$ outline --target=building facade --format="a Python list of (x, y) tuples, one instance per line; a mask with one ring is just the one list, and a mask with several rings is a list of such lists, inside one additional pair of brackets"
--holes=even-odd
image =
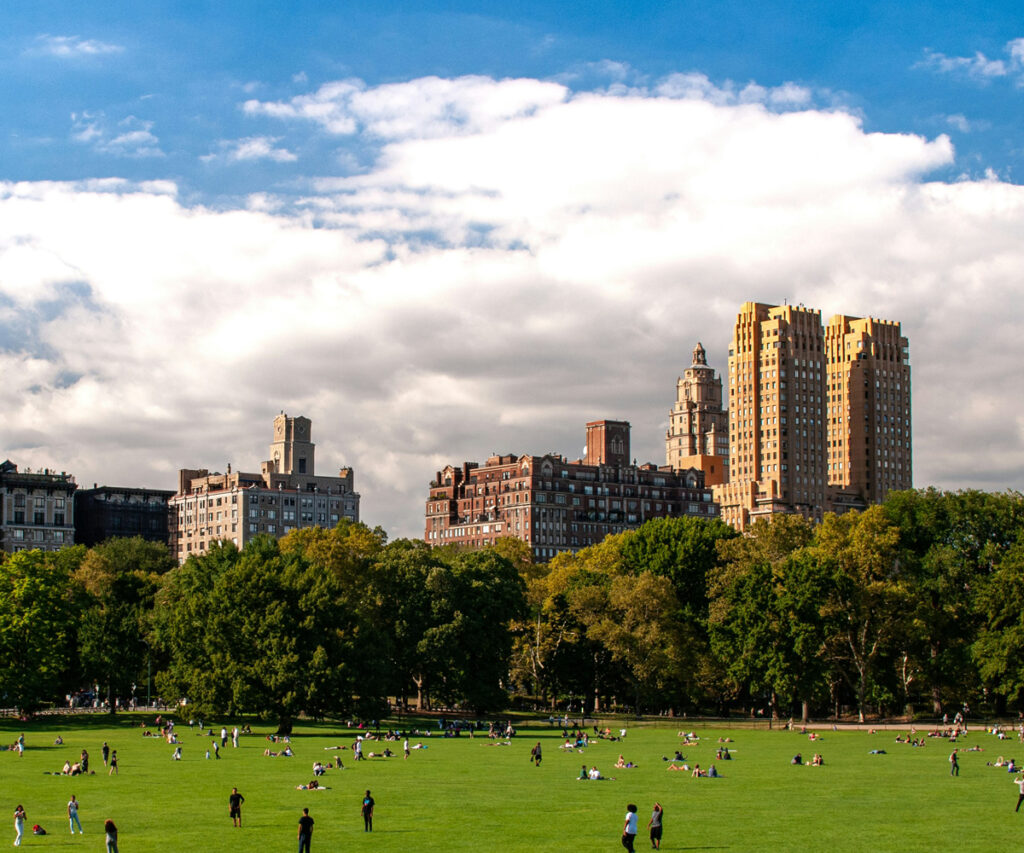
[(742, 531), (756, 520), (780, 513), (797, 513), (818, 522), (826, 512), (859, 509), (881, 501), (890, 490), (910, 488), (912, 459), (909, 348), (898, 322), (835, 315), (824, 328), (819, 311), (799, 306), (776, 306), (747, 302), (738, 313), (729, 353), (729, 479), (713, 489), (724, 520)]
[(168, 503), (175, 493), (170, 490), (100, 486), (95, 486), (91, 489), (79, 489), (74, 496), (75, 539), (77, 543), (92, 546), (114, 537), (141, 537), (147, 540), (169, 545)]
[(824, 335), (819, 311), (797, 306), (777, 306), (746, 302), (738, 314), (729, 351), (729, 406), (730, 474), (728, 483), (714, 487), (724, 520), (741, 531), (758, 518), (768, 518), (777, 513), (795, 513), (820, 521), (826, 509), (827, 496)]
[(573, 552), (600, 542), (608, 535), (631, 529), (652, 518), (686, 516), (714, 518), (718, 513), (702, 471), (696, 468), (680, 471), (648, 464), (630, 463), (630, 425), (623, 421), (600, 420), (586, 424), (586, 451), (583, 459), (570, 461), (558, 454), (491, 456), (483, 466), (471, 461), (436, 472), (426, 503), (424, 539), (431, 544), (477, 548), (493, 544), (501, 537), (515, 537), (528, 543), (536, 559), (544, 561), (562, 552)]
[(722, 380), (707, 363), (705, 350), (699, 341), (692, 353), (692, 363), (677, 380), (676, 401), (669, 415), (669, 427), (666, 433), (666, 465), (675, 470), (697, 469), (703, 471), (706, 486), (720, 485), (728, 481), (729, 449), (728, 412), (723, 407)]
[(837, 512), (882, 502), (890, 491), (912, 489), (911, 383), (908, 339), (902, 336), (901, 323), (884, 320), (834, 315), (826, 327), (828, 480), (831, 508)]
[(260, 473), (232, 472), (230, 464), (226, 473), (211, 473), (206, 469), (182, 469), (179, 473), (178, 489), (169, 502), (171, 551), (182, 563), (189, 555), (205, 553), (213, 542), (229, 541), (241, 548), (256, 535), (265, 534), (280, 537), (297, 528), (317, 526), (333, 527), (344, 517), (358, 522), (360, 497), (354, 490), (354, 474), (351, 468), (341, 468), (337, 476), (316, 476), (310, 419), (303, 417), (292, 418), (282, 412), (274, 421), (270, 459), (262, 463)]
[(30, 549), (53, 551), (75, 543), (74, 508), (73, 496), (77, 486), (73, 477), (64, 472), (59, 473), (46, 469), (34, 472), (30, 470), (19, 472), (16, 464), (8, 460), (0, 464), (0, 538), (3, 550), (9, 553)]

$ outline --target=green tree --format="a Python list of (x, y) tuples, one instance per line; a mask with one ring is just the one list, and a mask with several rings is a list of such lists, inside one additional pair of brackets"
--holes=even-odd
[(16, 707), (25, 712), (32, 712), (58, 697), (74, 677), (76, 627), (82, 603), (80, 591), (72, 579), (72, 573), (85, 555), (85, 547), (76, 546), (53, 553), (46, 553), (39, 550), (19, 551), (0, 564), (0, 692), (6, 705)]
[(1021, 541), (1008, 552), (997, 570), (982, 582), (977, 603), (983, 622), (971, 649), (984, 682), (1002, 695), (1019, 703), (1024, 693), (1024, 536)]
[(864, 720), (868, 698), (879, 683), (879, 668), (886, 655), (902, 646), (910, 603), (907, 584), (902, 574), (898, 557), (899, 532), (886, 518), (881, 507), (875, 506), (862, 513), (849, 513), (839, 516), (828, 514), (817, 529), (811, 554), (830, 575), (822, 613), (829, 622), (831, 635), (825, 648), (856, 696), (859, 719)]
[(426, 579), (426, 589), (430, 599), (430, 623), (417, 646), (418, 653), (433, 676), (432, 693), (448, 701), (462, 701), (478, 711), (502, 707), (507, 703), (511, 649), (510, 622), (523, 616), (526, 607), (523, 581), (512, 563), (492, 550), (457, 554), (448, 565), (435, 565)]
[[(359, 530), (346, 529), (312, 536), (308, 550), (294, 540), (280, 543), (269, 537), (256, 537), (240, 552), (231, 545), (218, 545), (203, 557), (193, 557), (171, 574), (160, 593), (156, 635), (168, 649), (171, 665), (160, 677), (161, 688), (189, 698), (201, 711), (250, 712), (277, 719), (281, 730), (289, 730), (293, 718), (301, 711), (314, 716), (352, 711), (374, 713), (381, 705), (383, 677), (373, 666), (374, 634), (370, 623), (353, 604), (352, 591), (345, 588), (346, 575), (324, 565), (348, 567), (369, 556), (360, 549), (375, 538)], [(342, 545), (347, 542), (358, 552), (345, 554)], [(318, 560), (306, 559), (306, 549)]]
[(85, 556), (74, 577), (87, 593), (87, 605), (82, 613), (78, 636), (82, 672), (89, 679), (105, 687), (110, 711), (115, 712), (117, 698), (130, 696), (134, 686), (146, 677), (149, 650), (147, 640), (150, 628), (149, 622), (160, 577), (175, 567), (175, 562), (165, 545), (135, 537), (111, 539), (91, 549)]

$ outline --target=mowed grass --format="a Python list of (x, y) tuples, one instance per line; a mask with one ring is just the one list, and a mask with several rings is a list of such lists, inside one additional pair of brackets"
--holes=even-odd
[[(178, 721), (184, 760), (171, 761), (172, 747), (159, 739), (142, 737), (138, 716), (92, 716), (0, 722), (0, 740), (11, 744), (23, 730), (28, 747), (22, 759), (13, 752), (0, 753), (0, 789), (10, 843), (14, 836), (12, 814), (17, 802), (26, 806), (29, 827), (37, 822), (49, 831), (46, 837), (25, 836), (26, 848), (102, 850), (102, 823), (108, 816), (118, 824), (122, 852), (293, 850), (301, 807), (307, 806), (315, 820), (314, 850), (441, 851), (616, 850), (627, 802), (639, 804), (641, 833), (637, 849), (650, 849), (644, 827), (655, 799), (665, 808), (664, 850), (803, 851), (908, 851), (1013, 849), (1021, 844), (1024, 813), (1014, 814), (1017, 791), (1009, 774), (985, 764), (1000, 755), (1024, 759), (1024, 749), (980, 731), (960, 740), (959, 746), (981, 745), (986, 751), (960, 753), (961, 777), (950, 778), (947, 742), (931, 738), (923, 750), (894, 742), (896, 732), (825, 731), (817, 744), (794, 732), (703, 726), (676, 721), (658, 725), (632, 725), (622, 743), (599, 741), (581, 753), (560, 751), (561, 731), (542, 724), (521, 727), (511, 746), (491, 746), (487, 737), (412, 737), (428, 746), (404, 762), (400, 743), (389, 745), (399, 756), (353, 763), (351, 747), (355, 732), (335, 724), (300, 725), (292, 739), (295, 758), (265, 758), (267, 726), (259, 726), (233, 750), (229, 742), (219, 761), (203, 758), (210, 740)], [(690, 764), (716, 764), (724, 778), (698, 779), (666, 769), (683, 725), (700, 735), (700, 745), (680, 748)], [(340, 753), (347, 769), (327, 772), (325, 792), (294, 789), (312, 778), (312, 762), (332, 760)], [(66, 759), (76, 760), (85, 747), (96, 775), (70, 778), (57, 775)], [(359, 809), (364, 789), (370, 788), (377, 803), (374, 833), (364, 834)], [(65, 806), (72, 792), (79, 798), (85, 835), (69, 835)], [(233, 785), (245, 796), (243, 829), (232, 828), (227, 799)], [(110, 778), (103, 767), (100, 748), (104, 739), (119, 752), (120, 774)], [(583, 783), (576, 778), (583, 763), (618, 779)], [(714, 762), (719, 737), (733, 737), (734, 761)], [(794, 753), (825, 755), (825, 767), (791, 766)], [(529, 762), (530, 748), (540, 739), (544, 760), (538, 769)], [(626, 771), (612, 768), (620, 753), (640, 766)], [(323, 747), (343, 744), (348, 748), (337, 753)], [(58, 733), (65, 737), (63, 746), (52, 745)], [(218, 734), (222, 721), (206, 721)]]

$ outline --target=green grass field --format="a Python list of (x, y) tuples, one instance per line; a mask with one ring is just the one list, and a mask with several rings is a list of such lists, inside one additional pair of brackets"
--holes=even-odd
[[(294, 850), (297, 819), (305, 805), (316, 821), (313, 850), (440, 851), (617, 850), (626, 803), (638, 803), (641, 830), (636, 849), (650, 849), (644, 828), (655, 799), (665, 807), (664, 850), (990, 851), (1019, 847), (1024, 814), (1014, 814), (1017, 792), (1010, 774), (985, 764), (1001, 754), (1024, 759), (1020, 745), (977, 731), (957, 745), (982, 745), (984, 752), (960, 753), (961, 776), (950, 778), (947, 742), (932, 738), (923, 750), (894, 742), (896, 732), (824, 731), (818, 744), (794, 732), (694, 726), (701, 745), (682, 748), (689, 763), (712, 764), (719, 736), (733, 737), (734, 761), (717, 763), (723, 779), (699, 779), (666, 770), (682, 722), (631, 726), (623, 743), (598, 742), (581, 754), (560, 751), (560, 732), (543, 725), (521, 727), (511, 746), (490, 746), (486, 737), (418, 738), (429, 748), (413, 751), (411, 759), (394, 758), (353, 763), (351, 750), (325, 751), (324, 746), (352, 743), (353, 732), (330, 724), (300, 726), (293, 737), (294, 758), (265, 758), (267, 727), (258, 727), (233, 750), (229, 742), (219, 761), (203, 758), (210, 738), (196, 735), (178, 721), (184, 760), (171, 761), (173, 748), (158, 738), (143, 738), (135, 715), (111, 719), (100, 715), (0, 722), (0, 740), (10, 744), (24, 730), (26, 754), (0, 753), (0, 785), (9, 843), (14, 837), (12, 814), (17, 802), (26, 806), (28, 827), (39, 822), (50, 834), (25, 837), (24, 848), (103, 850), (102, 823), (108, 816), (118, 824), (122, 852)], [(347, 768), (322, 776), (328, 791), (299, 791), (294, 786), (312, 779), (311, 764), (340, 754)], [(96, 775), (70, 778), (57, 775), (65, 759), (75, 760), (86, 747)], [(364, 789), (371, 788), (377, 803), (374, 833), (364, 834), (359, 809)], [(243, 829), (232, 828), (226, 801), (233, 785), (245, 796)], [(73, 792), (79, 798), (85, 835), (70, 835), (64, 806)], [(110, 778), (103, 767), (99, 748), (104, 740), (119, 751), (120, 774)], [(582, 763), (597, 766), (617, 781), (577, 782)], [(824, 754), (825, 767), (791, 766), (790, 759), (798, 751), (808, 760), (815, 751)], [(529, 763), (530, 748), (541, 739), (545, 756), (539, 769)], [(640, 766), (626, 771), (612, 768), (620, 752)], [(887, 755), (869, 755), (872, 748), (885, 748)], [(63, 746), (52, 745), (58, 733), (65, 737)], [(218, 733), (221, 721), (207, 721)]]

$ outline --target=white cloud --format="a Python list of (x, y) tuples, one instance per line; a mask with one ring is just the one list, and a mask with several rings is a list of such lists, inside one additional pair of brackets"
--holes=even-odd
[[(634, 456), (661, 461), (665, 419), (694, 341), (703, 340), (713, 367), (723, 370), (734, 315), (744, 300), (803, 302), (824, 310), (903, 320), (914, 364), (916, 481), (943, 486), (1022, 487), (1024, 472), (1018, 373), (1024, 350), (1013, 310), (1022, 297), (1024, 189), (997, 179), (940, 183), (929, 176), (955, 163), (950, 139), (866, 132), (857, 117), (835, 110), (797, 109), (798, 93), (772, 98), (772, 88), (714, 85), (693, 76), (664, 82), (672, 91), (577, 93), (544, 81), (429, 78), (373, 88), (350, 80), (322, 87), (308, 99), (253, 106), (251, 114), (312, 121), (314, 132), (357, 133), (378, 155), (359, 176), (316, 181), (302, 200), (268, 191), (248, 196), (245, 209), (216, 211), (184, 204), (169, 186), (108, 181), (83, 184), (0, 184), (0, 343), (0, 364), (6, 383), (5, 437), (21, 463), (75, 470), (83, 480), (172, 486), (178, 466), (255, 468), (265, 454), (271, 417), (281, 408), (312, 417), (321, 470), (354, 464), (366, 519), (402, 536), (420, 534), (424, 487), (441, 465), (501, 452), (579, 452), (585, 421), (608, 415), (632, 421)], [(32, 344), (3, 348), (3, 330), (32, 327)]]
[(71, 36), (39, 35), (27, 52), (36, 55), (45, 55), (64, 59), (69, 58), (92, 57), (122, 52), (123, 46), (92, 39), (84, 39), (76, 35)]
[(996, 78), (1013, 77), (1019, 85), (1024, 81), (1024, 37), (1008, 41), (1004, 48), (1007, 55), (1007, 59), (992, 59), (979, 50), (972, 56), (951, 56), (929, 49), (925, 50), (924, 59), (919, 62), (916, 67), (927, 68), (940, 73), (955, 74), (962, 74), (978, 80), (990, 80)]
[(159, 146), (159, 139), (151, 132), (154, 122), (142, 120), (134, 116), (129, 116), (113, 124), (110, 123), (102, 112), (95, 113), (85, 112), (72, 114), (72, 140), (88, 145), (98, 152), (117, 156), (138, 158), (163, 157), (164, 153)]
[(200, 159), (206, 162), (221, 160), (234, 163), (241, 162), (263, 160), (270, 160), (276, 162), (295, 162), (298, 158), (294, 153), (284, 148), (276, 147), (279, 137), (254, 136), (236, 140), (221, 140), (218, 144), (218, 152), (202, 156)]

